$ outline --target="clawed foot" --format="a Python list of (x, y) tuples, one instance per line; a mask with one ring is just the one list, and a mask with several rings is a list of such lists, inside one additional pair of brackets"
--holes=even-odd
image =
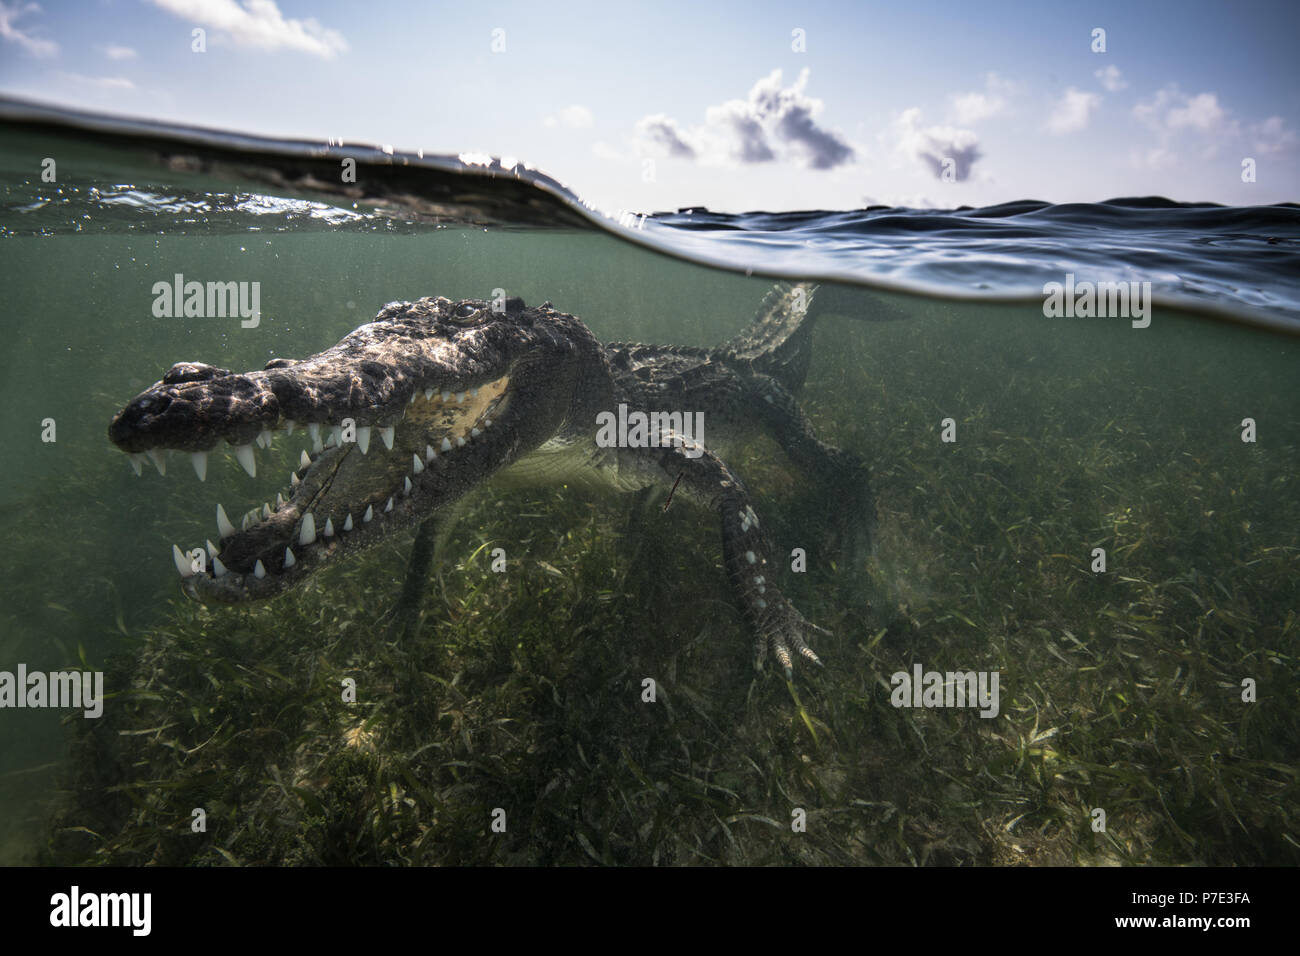
[(793, 679), (792, 657), (797, 656), (819, 666), (823, 666), (819, 657), (804, 641), (804, 633), (815, 632), (827, 637), (832, 636), (830, 632), (809, 622), (789, 603), (783, 602), (777, 606), (770, 606), (761, 620), (760, 635), (756, 642), (756, 665), (761, 671), (769, 649), (773, 657), (782, 668), (787, 681)]

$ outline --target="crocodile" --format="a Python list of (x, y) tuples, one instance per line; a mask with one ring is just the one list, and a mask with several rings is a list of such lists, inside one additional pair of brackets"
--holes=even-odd
[[(632, 492), (661, 486), (713, 513), (720, 522), (724, 567), (754, 638), (754, 661), (761, 670), (769, 652), (790, 678), (794, 659), (821, 664), (807, 639), (824, 630), (807, 621), (783, 594), (775, 577), (772, 546), (743, 481), (724, 460), (737, 443), (764, 431), (837, 507), (833, 535), (860, 568), (872, 549), (875, 512), (868, 467), (857, 455), (820, 441), (794, 397), (809, 372), (816, 286), (780, 283), (768, 293), (750, 327), (718, 348), (601, 343), (581, 320), (546, 303), (529, 308), (520, 297), (454, 300), (439, 296), (389, 304), (335, 346), (305, 359), (274, 358), (261, 370), (241, 374), (195, 361), (176, 364), (113, 417), (107, 434), (139, 475), (147, 459), (165, 473), (167, 452), (189, 453), (199, 479), (205, 479), (210, 452), (225, 442), (250, 476), (257, 476), (256, 447), (270, 448), (276, 435), (305, 428), (312, 451), (304, 450), (283, 494), (245, 517), (239, 529), (217, 504), (218, 544), (173, 555), (187, 594), (206, 603), (240, 603), (269, 597), (299, 585), (319, 569), (415, 527), (417, 531), (399, 608), (417, 607), (431, 561), (434, 528), (465, 494), (488, 479), (513, 486), (562, 482)], [(597, 424), (614, 416), (650, 423), (611, 443)]]

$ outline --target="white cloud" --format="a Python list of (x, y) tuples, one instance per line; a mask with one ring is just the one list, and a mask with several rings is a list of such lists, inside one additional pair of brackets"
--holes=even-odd
[(1000, 98), (977, 92), (972, 92), (954, 96), (952, 100), (954, 119), (960, 124), (972, 124), (996, 115), (1000, 112), (1005, 104)]
[(782, 71), (778, 69), (755, 83), (745, 100), (734, 99), (706, 109), (704, 125), (684, 130), (674, 119), (662, 114), (647, 116), (637, 123), (638, 138), (643, 147), (675, 157), (696, 159), (710, 165), (749, 164), (783, 160), (814, 169), (830, 169), (852, 162), (855, 151), (840, 134), (818, 125), (815, 119), (825, 104), (804, 94), (810, 71), (805, 68), (792, 86), (782, 87)]
[(982, 157), (977, 134), (970, 130), (946, 126), (921, 127), (921, 109), (914, 107), (906, 110), (896, 118), (884, 137), (893, 140), (895, 156), (908, 162), (921, 164), (938, 179), (942, 179), (946, 168), (951, 168), (956, 182), (968, 181), (974, 165)]
[(1297, 148), (1297, 133), (1279, 116), (1271, 116), (1260, 121), (1246, 122), (1236, 117), (1218, 101), (1217, 94), (1210, 92), (1188, 95), (1172, 82), (1146, 100), (1140, 102), (1133, 107), (1134, 118), (1157, 134), (1161, 148), (1152, 153), (1164, 153), (1172, 142), (1179, 140), (1183, 148), (1199, 149), (1202, 160), (1211, 160), (1225, 150), (1242, 151), (1242, 155), (1267, 156), (1294, 152)]
[(951, 99), (950, 117), (955, 122), (962, 125), (969, 125), (995, 116), (1005, 111), (1007, 107), (1007, 97), (1017, 91), (1014, 83), (1004, 80), (996, 73), (990, 72), (986, 77), (986, 88), (984, 92), (975, 91), (954, 95)]
[(1109, 65), (1096, 71), (1095, 75), (1105, 90), (1109, 92), (1118, 92), (1126, 88), (1129, 84), (1122, 77), (1121, 71), (1113, 65)]
[(1297, 136), (1294, 130), (1287, 129), (1284, 120), (1279, 116), (1272, 116), (1259, 123), (1252, 124), (1250, 128), (1251, 145), (1256, 153), (1267, 155), (1289, 152), (1295, 149), (1297, 144)]
[(1141, 101), (1134, 105), (1132, 113), (1136, 120), (1156, 130), (1163, 130), (1165, 125), (1162, 115), (1175, 95), (1176, 87), (1172, 86), (1167, 86), (1148, 100)]
[(1050, 131), (1057, 134), (1062, 134), (1079, 131), (1086, 128), (1092, 114), (1100, 104), (1100, 98), (1097, 94), (1080, 91), (1070, 86), (1057, 103), (1049, 120), (1047, 126)]
[(151, 0), (156, 6), (196, 25), (216, 30), (229, 35), (236, 44), (269, 51), (284, 49), (295, 50), (329, 59), (349, 48), (340, 31), (323, 27), (315, 18), (285, 19), (274, 0)]
[(136, 51), (132, 48), (116, 44), (110, 44), (101, 48), (103, 53), (109, 58), (115, 60), (122, 60), (135, 59), (137, 55)]
[(1131, 155), (1131, 164), (1138, 168), (1159, 171), (1174, 166), (1177, 157), (1165, 147), (1157, 147), (1149, 149), (1134, 151)]
[(1217, 96), (1212, 93), (1201, 93), (1187, 100), (1185, 105), (1171, 109), (1167, 116), (1167, 124), (1174, 129), (1189, 127), (1204, 131), (1208, 131), (1219, 127), (1227, 114), (1217, 102)]
[(51, 56), (57, 53), (59, 48), (57, 44), (51, 41), (31, 36), (26, 30), (15, 25), (15, 21), (30, 13), (37, 13), (42, 8), (36, 3), (20, 4), (16, 2), (11, 6), (0, 0), (0, 35), (5, 41), (15, 43), (24, 48), (30, 54), (38, 57)]
[(546, 127), (562, 127), (570, 129), (590, 128), (594, 123), (594, 117), (591, 111), (583, 106), (575, 104), (562, 109), (556, 114), (546, 116), (543, 122)]
[(1237, 122), (1228, 118), (1227, 111), (1218, 103), (1216, 94), (1207, 92), (1188, 97), (1176, 84), (1168, 84), (1149, 99), (1138, 103), (1133, 108), (1133, 116), (1141, 123), (1166, 136), (1178, 130), (1191, 129), (1203, 132), (1214, 132), (1223, 136), (1236, 135), (1239, 131)]

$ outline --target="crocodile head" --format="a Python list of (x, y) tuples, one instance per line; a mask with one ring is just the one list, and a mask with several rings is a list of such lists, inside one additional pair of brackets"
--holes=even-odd
[(305, 429), (314, 453), (305, 451), (273, 509), (266, 506), (236, 529), (218, 504), (219, 545), (210, 544), (202, 563), (172, 548), (188, 594), (205, 601), (237, 602), (270, 596), (296, 584), (330, 561), (372, 546), (419, 521), (550, 438), (574, 415), (572, 403), (585, 361), (600, 350), (579, 320), (549, 307), (527, 308), (521, 299), (510, 299), (498, 311), (482, 300), (453, 301), (441, 297), (391, 304), (332, 348), (302, 360), (274, 359), (262, 370), (241, 374), (199, 363), (178, 363), (115, 416), (108, 430), (111, 441), (130, 456), (137, 473), (146, 456), (164, 470), (167, 450), (190, 453), (199, 479), (205, 478), (209, 453), (225, 442), (251, 476), (257, 472), (255, 445), (269, 448), (276, 433)]

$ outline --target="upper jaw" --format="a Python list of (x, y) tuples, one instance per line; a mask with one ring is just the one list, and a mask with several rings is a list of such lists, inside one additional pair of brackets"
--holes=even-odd
[(315, 434), (319, 428), (340, 428), (348, 421), (367, 432), (396, 425), (419, 397), (449, 405), (477, 397), (478, 389), (500, 378), (500, 371), (470, 375), (429, 362), (398, 376), (363, 358), (344, 365), (322, 361), (329, 353), (300, 362), (274, 361), (264, 370), (241, 374), (187, 362), (172, 367), (162, 380), (133, 399), (111, 421), (108, 438), (139, 465), (150, 450), (180, 450), (203, 456), (224, 441), (233, 446), (242, 463), (252, 444), (264, 445), (275, 431), (307, 427)]

